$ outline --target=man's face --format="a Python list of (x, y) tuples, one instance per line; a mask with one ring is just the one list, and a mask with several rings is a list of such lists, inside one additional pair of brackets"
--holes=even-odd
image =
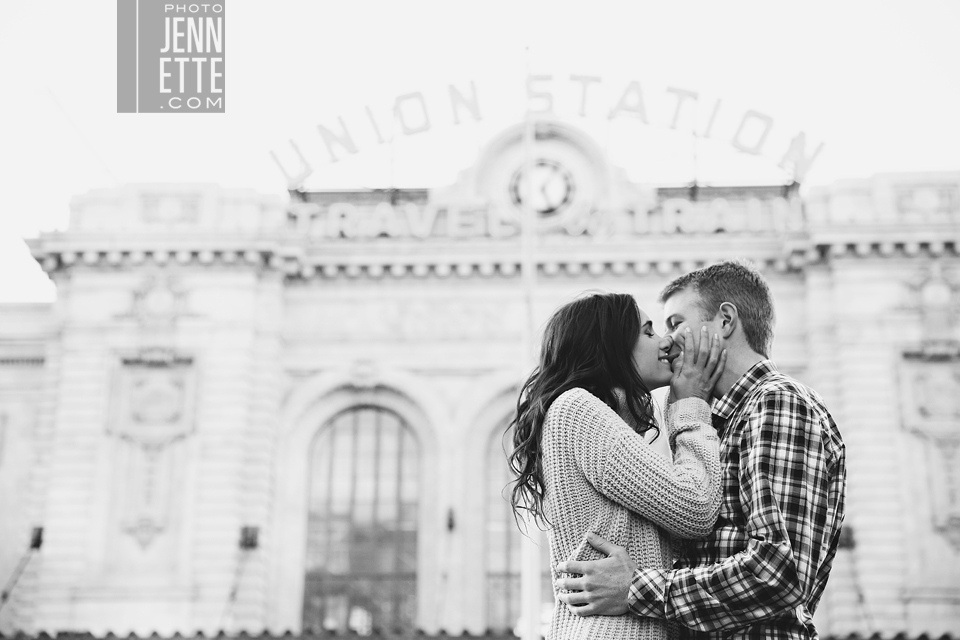
[(720, 333), (719, 314), (714, 313), (713, 318), (705, 321), (701, 319), (704, 315), (700, 303), (700, 297), (693, 289), (687, 287), (670, 296), (664, 303), (664, 312), (666, 328), (665, 333), (673, 339), (674, 344), (670, 353), (678, 353), (683, 344), (683, 332), (688, 326), (692, 331), (695, 349), (699, 346), (701, 327), (707, 326), (709, 337)]

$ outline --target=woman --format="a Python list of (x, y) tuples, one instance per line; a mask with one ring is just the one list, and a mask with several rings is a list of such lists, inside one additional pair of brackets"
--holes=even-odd
[[(719, 509), (721, 495), (717, 437), (711, 425), (711, 411), (705, 400), (723, 369), (726, 354), (719, 352), (719, 339), (702, 336), (698, 349), (689, 333), (684, 333), (681, 353), (672, 353), (673, 339), (659, 337), (631, 295), (620, 294), (593, 294), (565, 305), (552, 316), (545, 328), (538, 366), (523, 386), (514, 425), (514, 450), (508, 460), (517, 477), (511, 500), (516, 515), (523, 509), (548, 528), (551, 569), (556, 580), (556, 563), (565, 560), (591, 560), (603, 557), (585, 542), (588, 531), (626, 548), (640, 567), (672, 567), (671, 535), (683, 538), (704, 537), (711, 531)], [(551, 625), (550, 640), (613, 638), (668, 638), (668, 622), (631, 616), (578, 617), (557, 601)], [(665, 426), (673, 452), (673, 463), (652, 450), (644, 434), (660, 431), (653, 414), (650, 390), (669, 385), (672, 402), (666, 410)]]

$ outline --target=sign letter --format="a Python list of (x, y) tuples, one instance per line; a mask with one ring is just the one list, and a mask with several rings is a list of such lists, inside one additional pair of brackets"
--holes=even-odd
[(404, 212), (406, 216), (411, 235), (418, 238), (426, 238), (430, 236), (437, 216), (437, 209), (435, 205), (431, 204), (425, 204), (422, 210), (414, 203), (407, 203), (404, 207)]
[(633, 81), (628, 85), (618, 103), (610, 113), (609, 119), (613, 119), (623, 113), (638, 117), (644, 124), (648, 123), (644, 105), (641, 87), (638, 81)]
[(275, 162), (283, 173), (287, 180), (287, 185), (289, 190), (295, 190), (300, 188), (307, 177), (312, 174), (312, 169), (306, 160), (303, 154), (292, 140), (288, 142), (294, 150), (300, 161), (301, 166), (300, 172), (295, 175), (288, 173), (281, 163), (277, 155), (272, 150), (270, 153)]
[(455, 124), (460, 124), (458, 106), (465, 107), (473, 117), (475, 121), (481, 120), (478, 98), (474, 82), (470, 80), (471, 96), (471, 100), (468, 102), (461, 92), (451, 84), (449, 87), (449, 91), (454, 120)]
[(342, 117), (338, 117), (342, 134), (338, 136), (322, 125), (318, 125), (318, 129), (322, 137), (333, 162), (337, 162), (339, 159), (334, 152), (333, 144), (335, 143), (339, 145), (349, 153), (352, 154), (357, 154), (357, 148), (347, 129)]
[[(679, 121), (683, 105), (686, 99), (691, 99), (696, 103), (698, 97), (698, 93), (678, 88), (668, 87), (666, 91), (675, 95), (677, 98), (675, 110), (671, 125), (671, 129), (676, 129)], [(694, 127), (697, 125), (694, 122)]]
[(800, 132), (791, 142), (789, 148), (778, 166), (788, 171), (788, 167), (792, 167), (793, 178), (794, 182), (801, 183), (804, 179), (810, 167), (818, 156), (823, 147), (823, 143), (819, 144), (814, 152), (808, 158), (806, 155), (806, 137), (804, 132)]
[(602, 79), (600, 77), (592, 76), (571, 75), (570, 77), (571, 81), (580, 82), (582, 86), (582, 94), (579, 115), (583, 118), (586, 114), (587, 91), (589, 83), (595, 82), (599, 83)]
[(707, 138), (711, 137), (712, 130), (722, 102), (719, 98), (715, 103), (709, 120), (707, 125), (702, 135), (703, 137)]
[(360, 223), (360, 216), (357, 207), (351, 203), (334, 203), (329, 206), (327, 213), (328, 233), (329, 237), (336, 238), (340, 237), (353, 238), (358, 235)]
[[(553, 109), (553, 98), (551, 93), (547, 91), (535, 91), (534, 84), (540, 82), (548, 82), (552, 80), (552, 76), (548, 75), (529, 75), (526, 84), (527, 88), (528, 108), (532, 113), (552, 113)], [(530, 103), (534, 99), (543, 99), (543, 107), (539, 109), (534, 108)]]
[(369, 106), (366, 106), (365, 109), (371, 124), (372, 129), (377, 137), (378, 144), (383, 144), (384, 140), (380, 132), (379, 128), (372, 112)]
[[(396, 119), (400, 122), (402, 130), (405, 135), (410, 135), (428, 131), (431, 127), (426, 105), (422, 93), (418, 92), (397, 96), (395, 103), (394, 110)], [(403, 104), (409, 101), (415, 101), (419, 103), (422, 116), (422, 121), (417, 127), (412, 127), (408, 124), (404, 115)]]
[[(744, 115), (736, 132), (731, 142), (734, 147), (743, 152), (755, 155), (759, 154), (773, 125), (773, 120), (771, 117), (753, 110), (748, 110)], [(752, 145), (745, 144), (741, 138), (747, 128), (755, 129), (757, 125), (751, 126), (750, 121), (753, 121), (763, 128)]]

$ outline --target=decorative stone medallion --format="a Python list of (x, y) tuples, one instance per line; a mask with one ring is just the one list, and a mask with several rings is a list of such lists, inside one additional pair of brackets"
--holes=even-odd
[(195, 375), (191, 360), (171, 353), (150, 351), (123, 361), (118, 376), (108, 433), (120, 439), (123, 445), (118, 449), (117, 472), (123, 483), (119, 499), (120, 527), (134, 537), (144, 550), (166, 528), (176, 476), (180, 474), (170, 450), (194, 432), (193, 418)]
[(903, 363), (901, 373), (901, 399), (904, 427), (921, 440), (927, 468), (912, 471), (926, 475), (933, 529), (945, 538), (956, 551), (960, 552), (960, 453), (960, 358), (931, 358), (920, 355), (908, 356)]

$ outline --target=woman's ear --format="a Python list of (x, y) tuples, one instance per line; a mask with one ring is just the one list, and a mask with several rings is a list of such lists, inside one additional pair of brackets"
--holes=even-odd
[(732, 336), (738, 324), (739, 320), (738, 310), (734, 304), (729, 302), (725, 302), (720, 305), (719, 313), (721, 320), (721, 338), (728, 339)]

